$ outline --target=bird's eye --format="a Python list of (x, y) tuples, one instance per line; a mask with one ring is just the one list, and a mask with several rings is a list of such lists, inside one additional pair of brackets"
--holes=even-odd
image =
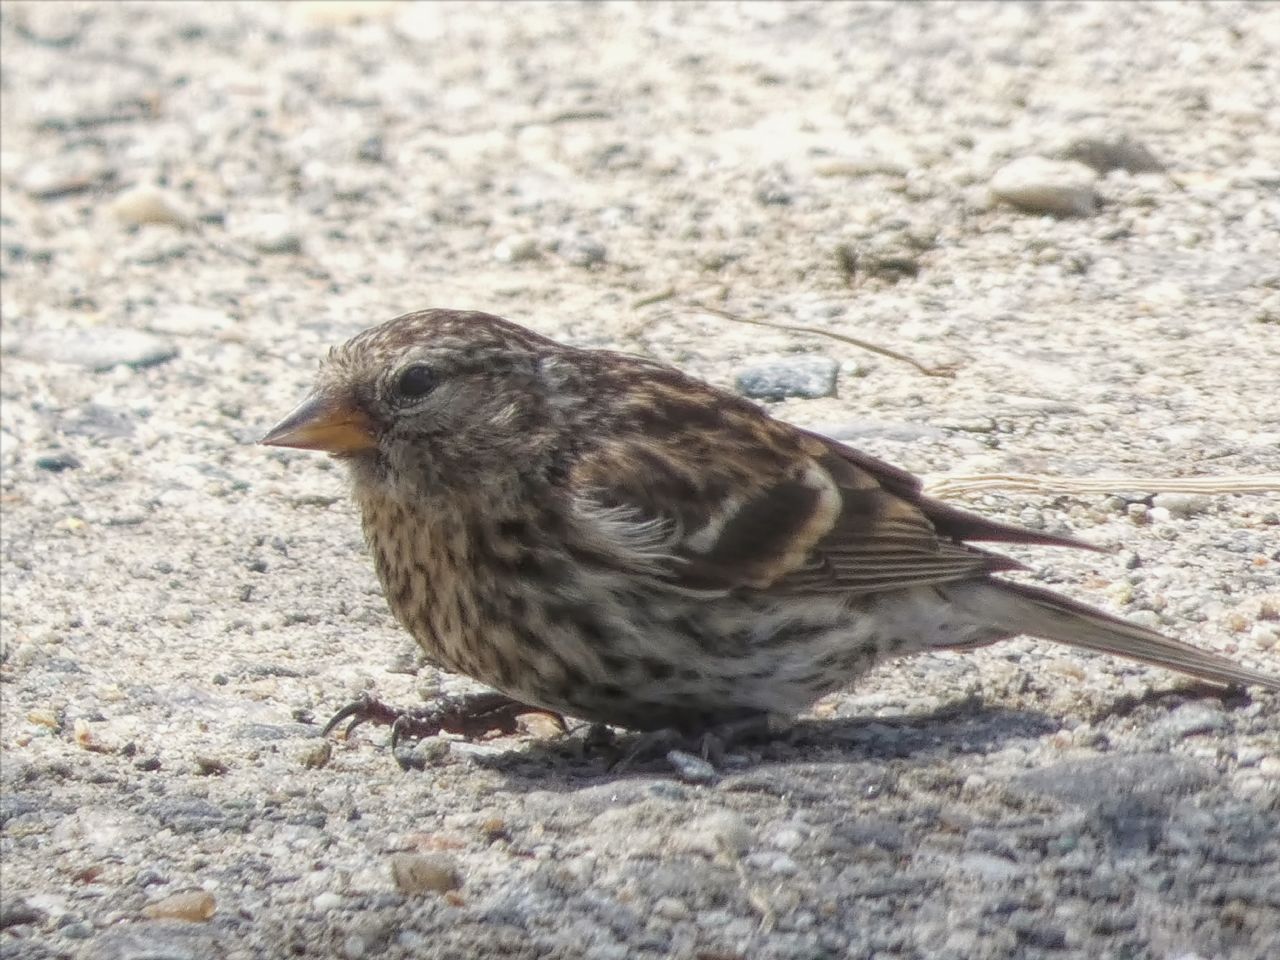
[(438, 382), (431, 368), (424, 364), (415, 364), (406, 368), (399, 376), (397, 383), (397, 391), (400, 396), (407, 399), (415, 399), (423, 397), (432, 391)]

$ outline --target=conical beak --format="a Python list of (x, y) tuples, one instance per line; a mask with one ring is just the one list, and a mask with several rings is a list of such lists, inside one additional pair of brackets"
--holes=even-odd
[(325, 451), (337, 455), (351, 455), (376, 448), (376, 440), (370, 418), (350, 401), (321, 394), (314, 394), (305, 400), (261, 439), (260, 443), (266, 445)]

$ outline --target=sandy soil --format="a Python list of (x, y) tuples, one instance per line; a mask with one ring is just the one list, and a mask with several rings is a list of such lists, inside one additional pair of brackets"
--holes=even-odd
[[(818, 355), (839, 364), (835, 396), (773, 402), (777, 414), (828, 431), (935, 480), (948, 474), (1029, 473), (1048, 478), (1042, 491), (980, 490), (956, 501), (1025, 524), (1072, 529), (1111, 552), (1022, 551), (1034, 578), (1264, 668), (1280, 664), (1280, 415), (1280, 8), (1272, 4), (653, 5), (107, 4), (8, 2), (0, 10), (3, 603), (0, 951), (5, 958), (478, 957), (565, 958), (1273, 958), (1280, 955), (1280, 697), (1214, 697), (1169, 674), (1027, 641), (896, 664), (823, 705), (793, 739), (738, 751), (706, 782), (684, 782), (663, 765), (611, 774), (601, 754), (543, 731), (477, 744), (430, 740), (414, 754), (426, 769), (402, 773), (377, 729), (324, 745), (319, 724), (365, 689), (406, 705), (467, 684), (421, 667), (384, 608), (339, 471), (323, 458), (253, 444), (302, 395), (325, 348), (364, 327), (423, 305), (489, 309), (561, 338), (655, 355), (729, 387), (750, 366)], [(938, 378), (825, 337), (741, 325), (697, 306), (870, 339), (956, 373)], [(1013, 161), (1071, 154), (1111, 170), (1055, 164), (1014, 205), (992, 197), (992, 178)], [(1158, 478), (1217, 477), (1221, 493), (1159, 497)], [(1073, 493), (1075, 480), (1134, 477), (1106, 493)], [(1078, 205), (1078, 217), (1035, 213), (1055, 201)], [(1231, 494), (1230, 478), (1272, 478)]]

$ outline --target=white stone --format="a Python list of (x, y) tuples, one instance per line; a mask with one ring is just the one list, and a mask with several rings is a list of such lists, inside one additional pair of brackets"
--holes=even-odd
[(1092, 215), (1096, 210), (1099, 198), (1094, 187), (1097, 175), (1091, 168), (1074, 161), (1051, 160), (1037, 155), (1016, 159), (998, 170), (991, 179), (989, 186), (993, 197), (1028, 212), (1065, 217)]

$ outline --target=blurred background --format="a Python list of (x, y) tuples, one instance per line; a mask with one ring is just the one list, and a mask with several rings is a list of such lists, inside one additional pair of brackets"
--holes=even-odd
[[(116, 324), (166, 337), (239, 338), (285, 352), (426, 304), (472, 306), (681, 359), (690, 313), (668, 324), (669, 307), (691, 297), (752, 315), (887, 334), (944, 360), (971, 334), (972, 313), (999, 338), (1002, 314), (1030, 312), (1071, 285), (1149, 287), (1159, 310), (1197, 273), (1183, 300), (1235, 284), (1271, 254), (1204, 222), (1203, 204), (1231, 205), (1221, 218), (1241, 232), (1275, 224), (1277, 12), (1267, 4), (503, 4), (335, 2), (277, 4), (6, 3), (4, 13), (4, 319), (11, 330)], [(992, 282), (989, 270), (1023, 273), (1015, 284)], [(730, 329), (693, 324), (696, 335)]]

